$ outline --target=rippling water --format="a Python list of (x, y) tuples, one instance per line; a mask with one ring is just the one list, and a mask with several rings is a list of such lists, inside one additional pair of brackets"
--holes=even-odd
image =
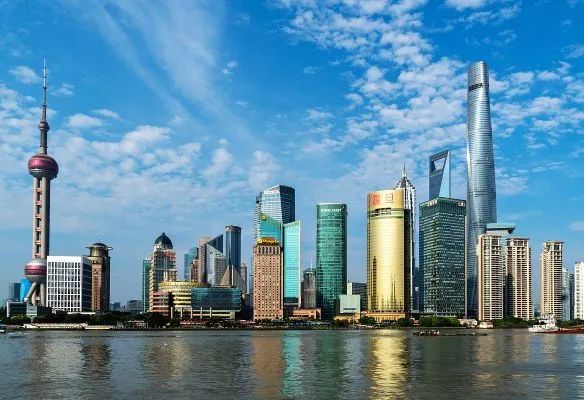
[(144, 398), (172, 399), (191, 398), (299, 399), (420, 398), (434, 399), (481, 398), (584, 398), (584, 335), (530, 335), (524, 331), (490, 331), (487, 337), (414, 337), (411, 331), (219, 331), (129, 332), (33, 332), (20, 335), (0, 335), (0, 398), (60, 399), (65, 398), (103, 399)]

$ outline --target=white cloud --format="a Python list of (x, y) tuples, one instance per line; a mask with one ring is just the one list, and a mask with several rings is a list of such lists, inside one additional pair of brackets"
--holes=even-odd
[(584, 232), (584, 220), (579, 220), (581, 221), (575, 221), (571, 223), (569, 227), (571, 231), (580, 232)]
[(77, 129), (91, 128), (95, 127), (99, 127), (103, 125), (103, 123), (100, 119), (86, 115), (87, 114), (78, 113), (69, 117), (67, 124), (70, 128)]
[(450, 7), (454, 8), (460, 11), (467, 9), (474, 9), (479, 8), (484, 6), (487, 2), (486, 0), (446, 0), (446, 5)]
[(579, 58), (583, 56), (584, 56), (584, 45), (580, 44), (576, 45), (567, 46), (564, 50), (569, 54), (567, 54), (567, 58)]
[(18, 66), (13, 68), (9, 71), (14, 77), (16, 79), (20, 82), (26, 84), (35, 84), (41, 82), (41, 78), (35, 71), (30, 68), (26, 66)]
[(73, 96), (74, 94), (74, 85), (65, 83), (62, 83), (56, 90), (52, 91), (52, 95), (59, 96)]
[(305, 74), (310, 75), (314, 74), (320, 70), (320, 68), (319, 67), (311, 66), (306, 66), (308, 67), (304, 67), (302, 71), (304, 75)]
[(119, 114), (111, 110), (107, 109), (97, 109), (92, 111), (94, 112), (92, 113), (114, 120), (121, 120)]
[(229, 61), (221, 71), (224, 75), (231, 75), (233, 74), (233, 70), (238, 66), (238, 63), (235, 61)]

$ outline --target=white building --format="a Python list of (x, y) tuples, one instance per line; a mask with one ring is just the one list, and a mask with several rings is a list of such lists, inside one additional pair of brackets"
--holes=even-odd
[(541, 314), (554, 314), (557, 319), (563, 319), (563, 296), (562, 277), (563, 273), (562, 269), (563, 263), (563, 242), (555, 241), (548, 241), (543, 244), (543, 249), (540, 258), (540, 283), (541, 287), (540, 294), (541, 298), (540, 302)]
[(337, 306), (336, 315), (351, 315), (360, 314), (361, 310), (361, 296), (357, 294), (353, 294), (352, 282), (347, 282), (347, 293), (339, 295), (339, 299), (337, 301)]
[(580, 261), (575, 263), (574, 285), (575, 286), (574, 293), (575, 300), (574, 303), (574, 319), (579, 319), (584, 320), (584, 261)]
[(91, 311), (91, 298), (92, 278), (91, 274), (92, 270), (91, 262), (88, 258), (81, 256), (47, 256), (47, 305), (53, 309), (53, 311), (58, 310), (74, 313), (87, 312)]
[(531, 250), (528, 238), (513, 237), (509, 237), (506, 242), (505, 253), (505, 263), (506, 283), (505, 287), (506, 299), (506, 315), (527, 320), (534, 319), (534, 314), (532, 300), (532, 275)]

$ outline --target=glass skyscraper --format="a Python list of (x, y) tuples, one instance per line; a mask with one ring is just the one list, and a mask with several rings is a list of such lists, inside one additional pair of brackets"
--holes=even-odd
[(497, 219), (496, 202), (495, 172), (489, 94), (489, 80), (487, 64), (481, 61), (471, 64), (468, 70), (467, 133), (467, 182), (468, 186), (467, 195), (468, 220), (467, 231), (467, 313), (469, 317), (477, 317), (477, 258), (476, 248), (478, 235), (485, 233), (486, 223), (495, 223)]
[(317, 205), (316, 261), (316, 287), (317, 307), (321, 307), (322, 319), (329, 319), (335, 316), (335, 302), (341, 294), (346, 294), (347, 272), (347, 204), (333, 203), (323, 203)]
[(259, 193), (256, 197), (256, 205), (254, 221), (254, 241), (259, 237), (260, 229), (260, 223), (262, 215), (266, 215), (274, 219), (282, 224), (286, 224), (295, 221), (295, 189), (284, 185), (278, 185), (269, 188)]
[(144, 258), (142, 266), (142, 294), (143, 312), (149, 312), (149, 286), (150, 276), (151, 258)]
[(209, 241), (204, 245), (205, 257), (205, 270), (206, 282), (211, 285), (220, 285), (226, 270), (227, 269), (226, 258), (223, 252), (223, 235), (218, 235), (218, 236)]
[(420, 313), (441, 316), (465, 316), (465, 228), (466, 206), (465, 201), (454, 199), (438, 197), (425, 202), (420, 205), (419, 263), (420, 269)]
[(283, 224), (277, 220), (263, 213), (260, 218), (258, 233), (256, 240), (260, 238), (272, 238), (278, 241), (278, 243), (283, 243)]
[(302, 301), (302, 308), (316, 308), (316, 269), (312, 267), (304, 270), (304, 275), (302, 287), (303, 288)]
[(429, 200), (431, 200), (439, 197), (446, 198), (451, 198), (451, 183), (450, 150), (444, 150), (434, 154), (429, 157)]
[(226, 258), (227, 266), (235, 268), (239, 273), (241, 268), (241, 229), (239, 226), (229, 225), (225, 227), (225, 254)]
[(183, 275), (185, 280), (190, 281), (190, 270), (192, 261), (198, 258), (199, 251), (199, 247), (192, 247), (194, 248), (190, 248), (186, 254), (184, 254), (184, 268)]
[(301, 297), (300, 277), (301, 273), (301, 224), (299, 220), (283, 225), (284, 242), (284, 306), (293, 307), (300, 307)]

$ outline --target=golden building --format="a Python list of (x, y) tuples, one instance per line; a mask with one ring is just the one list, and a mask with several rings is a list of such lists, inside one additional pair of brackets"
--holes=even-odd
[(254, 303), (253, 316), (253, 320), (276, 319), (283, 319), (283, 275), (282, 252), (279, 242), (275, 239), (266, 237), (257, 239), (257, 242), (253, 249), (254, 280), (253, 281), (253, 305)]
[(383, 190), (369, 193), (367, 199), (367, 288), (368, 306), (367, 315), (379, 321), (403, 318), (409, 313), (410, 274), (409, 270), (410, 244), (409, 231), (409, 210), (404, 210), (404, 192), (402, 188), (391, 190)]
[(90, 250), (90, 254), (86, 257), (92, 262), (92, 290), (91, 311), (104, 311), (109, 310), (110, 298), (110, 259), (109, 252), (113, 248), (101, 243), (94, 243), (93, 245), (86, 247)]
[(175, 312), (181, 314), (184, 312), (190, 312), (191, 306), (191, 289), (198, 287), (206, 287), (209, 285), (188, 281), (163, 281), (158, 284), (159, 291), (169, 292), (172, 296), (172, 306)]

